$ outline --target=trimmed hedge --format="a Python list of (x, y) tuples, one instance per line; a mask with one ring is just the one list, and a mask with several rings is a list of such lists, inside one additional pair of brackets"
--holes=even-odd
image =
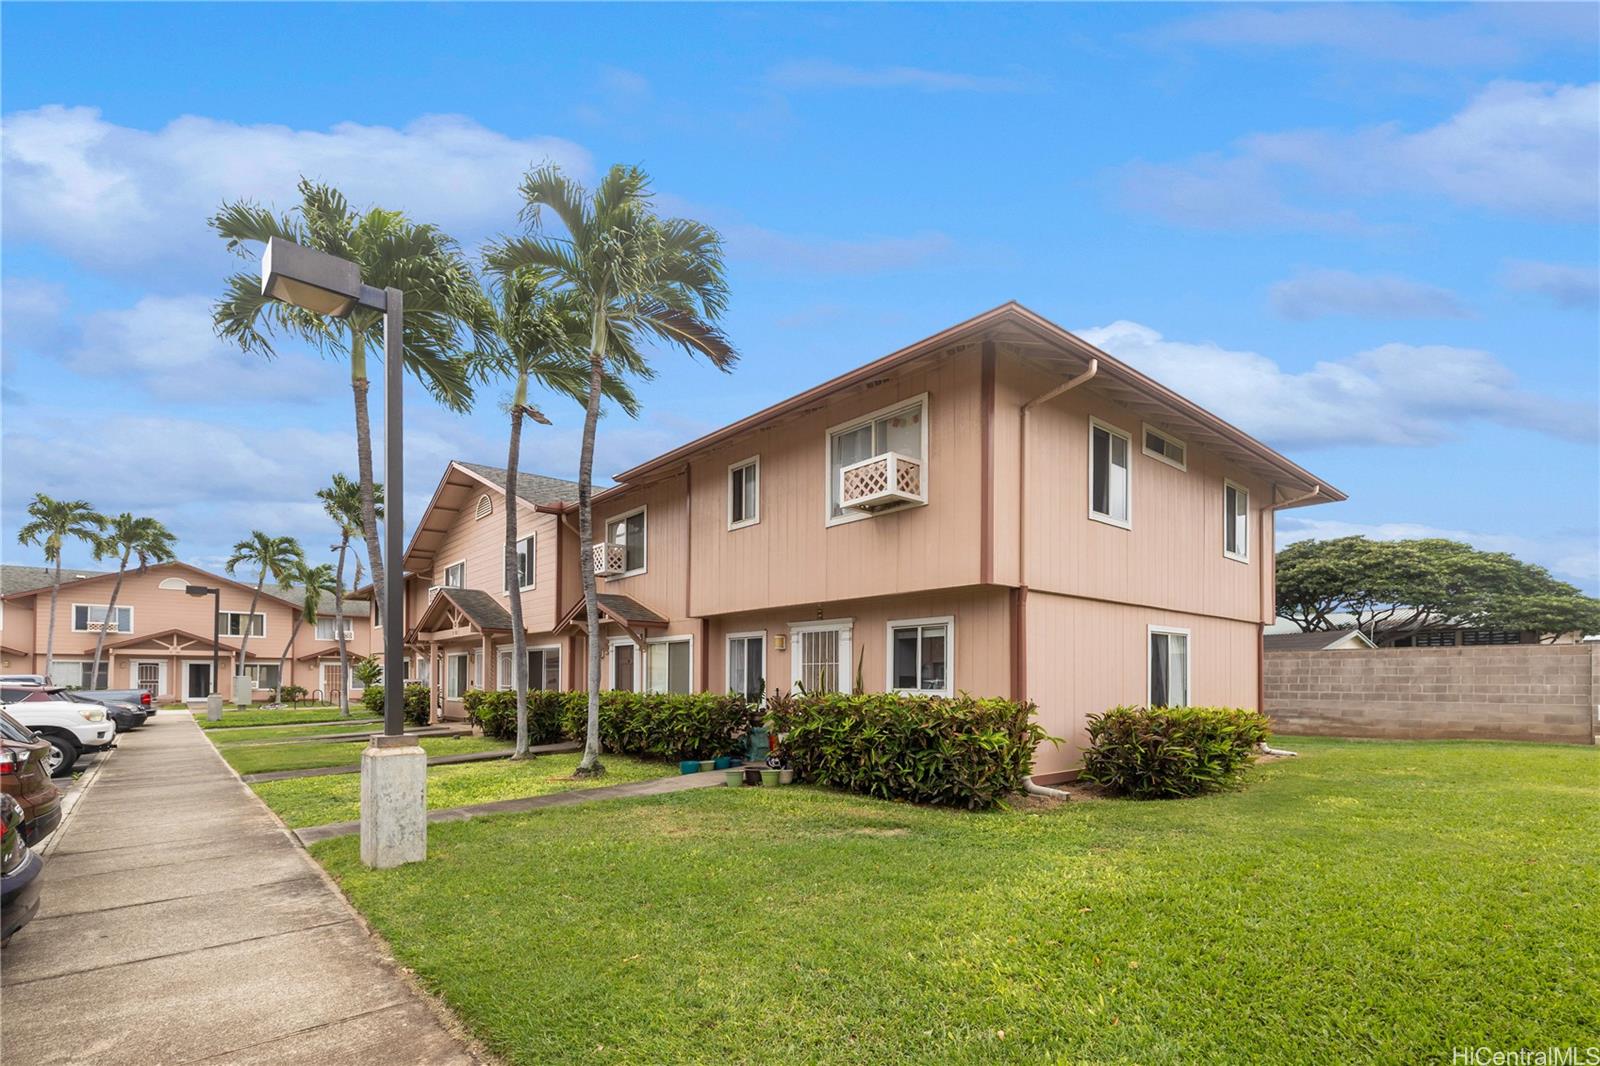
[(778, 694), (768, 705), (773, 730), (782, 736), (781, 747), (800, 779), (883, 798), (976, 809), (990, 808), (1024, 787), (1039, 743), (1053, 739), (1033, 720), (1034, 704), (997, 698), (981, 699), (963, 693), (953, 698), (891, 694)]
[[(759, 709), (738, 696), (718, 694), (670, 694), (606, 691), (601, 693), (600, 722), (601, 743), (605, 751), (674, 760), (706, 759), (741, 750), (744, 736), (762, 720)], [(529, 743), (549, 743), (563, 738), (581, 741), (586, 735), (587, 697), (582, 692), (528, 691)], [(515, 738), (515, 700), (513, 692), (472, 690), (465, 695), (465, 708), (489, 737)]]
[(1168, 798), (1192, 796), (1230, 785), (1259, 745), (1271, 736), (1268, 718), (1256, 711), (1237, 708), (1205, 707), (1154, 708), (1121, 706), (1089, 718), (1090, 748), (1085, 752), (1083, 778), (1120, 794), (1140, 798)]
[[(404, 686), (404, 717), (407, 722), (419, 725), (428, 725), (431, 705), (429, 686), (419, 683), (409, 683)], [(384, 708), (384, 692), (381, 684), (367, 686), (362, 693), (361, 704), (369, 712), (375, 716), (382, 716)]]

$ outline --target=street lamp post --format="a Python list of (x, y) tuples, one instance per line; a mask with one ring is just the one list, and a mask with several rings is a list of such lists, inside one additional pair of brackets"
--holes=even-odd
[(363, 283), (358, 264), (275, 237), (269, 239), (262, 263), (262, 295), (323, 315), (343, 319), (360, 307), (384, 314), (385, 402), (385, 492), (384, 553), (387, 559), (383, 597), (384, 663), (383, 667), (384, 729), (362, 754), (360, 856), (366, 865), (383, 868), (426, 858), (426, 754), (414, 738), (404, 735), (403, 530), (403, 292), (395, 288), (378, 289)]
[(222, 713), (222, 700), (219, 683), (220, 635), (220, 588), (191, 585), (184, 586), (186, 594), (197, 597), (213, 596), (213, 639), (211, 672), (207, 706), (208, 719), (215, 721), (220, 720)]

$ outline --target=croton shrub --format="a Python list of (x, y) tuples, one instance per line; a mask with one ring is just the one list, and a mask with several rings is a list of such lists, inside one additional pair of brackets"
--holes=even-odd
[(1117, 793), (1138, 798), (1171, 798), (1192, 796), (1232, 784), (1257, 748), (1271, 736), (1268, 718), (1254, 710), (1220, 707), (1153, 708), (1138, 706), (1120, 706), (1088, 719), (1089, 747), (1085, 753), (1083, 778)]
[[(762, 720), (759, 708), (737, 695), (711, 693), (686, 694), (604, 691), (600, 699), (600, 735), (604, 751), (674, 760), (707, 759), (741, 750), (744, 736)], [(585, 693), (530, 690), (527, 697), (530, 743), (549, 743), (560, 739), (583, 740), (586, 734), (587, 700)], [(488, 692), (476, 689), (465, 694), (465, 708), (490, 737), (513, 739), (516, 731), (515, 697), (511, 691)]]

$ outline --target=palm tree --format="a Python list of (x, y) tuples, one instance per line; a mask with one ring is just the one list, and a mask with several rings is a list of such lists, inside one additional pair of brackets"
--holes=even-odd
[[(46, 563), (54, 563), (54, 578), (51, 590), (46, 653), (45, 676), (53, 672), (53, 645), (56, 628), (57, 608), (62, 566), (62, 552), (67, 538), (74, 538), (94, 544), (105, 524), (106, 519), (85, 500), (62, 501), (38, 492), (27, 508), (31, 520), (18, 531), (18, 543), (27, 546), (42, 546)], [(97, 674), (91, 684), (98, 684)]]
[(292, 629), (279, 660), (279, 692), (283, 687), (287, 660), (302, 624), (315, 625), (323, 593), (336, 591), (334, 567), (329, 564), (311, 564), (302, 559), (292, 567), (288, 574), (286, 583), (299, 589), (302, 594), (302, 608), (296, 614)]
[(98, 681), (106, 632), (116, 617), (116, 608), (126, 571), (133, 557), (138, 559), (138, 573), (143, 574), (150, 564), (175, 560), (175, 536), (158, 520), (152, 517), (136, 517), (127, 511), (106, 519), (105, 532), (94, 539), (94, 557), (98, 560), (113, 558), (118, 560), (117, 576), (107, 609), (107, 626), (100, 629), (96, 642), (91, 676)]
[[(343, 613), (344, 591), (344, 567), (351, 540), (363, 531), (364, 496), (361, 487), (342, 474), (335, 473), (330, 486), (319, 490), (316, 494), (323, 503), (324, 509), (339, 527), (341, 538), (336, 548), (339, 554), (333, 589), (335, 600), (335, 634), (338, 642), (341, 680), (339, 700), (341, 718), (350, 716), (348, 697), (350, 668)], [(375, 520), (381, 521), (383, 509), (383, 487), (379, 484), (374, 486)]]
[[(458, 334), (460, 324), (476, 319), (479, 294), (469, 266), (452, 239), (434, 226), (412, 222), (403, 213), (377, 208), (354, 212), (338, 189), (302, 178), (299, 184), (300, 202), (281, 216), (247, 199), (223, 204), (209, 222), (233, 252), (249, 258), (274, 235), (358, 263), (365, 284), (402, 289), (405, 302), (403, 336), (405, 364), (439, 402), (457, 413), (471, 409), (472, 395)], [(229, 278), (224, 296), (213, 306), (214, 327), (221, 337), (235, 341), (244, 350), (274, 357), (273, 335), (285, 335), (349, 359), (355, 414), (362, 533), (369, 559), (377, 608), (382, 609), (384, 570), (379, 539), (368, 398), (367, 349), (382, 352), (382, 314), (359, 307), (345, 320), (331, 320), (262, 296), (258, 274), (240, 272)]]
[[(638, 352), (638, 341), (652, 338), (707, 357), (718, 369), (730, 370), (738, 355), (716, 324), (726, 307), (727, 293), (720, 236), (714, 229), (692, 220), (661, 217), (654, 212), (648, 178), (638, 167), (614, 165), (591, 193), (550, 164), (527, 173), (520, 187), (529, 234), (496, 241), (486, 257), (491, 270), (503, 276), (525, 269), (541, 274), (556, 292), (570, 293), (586, 316), (589, 373), (579, 475), (580, 571), (586, 606), (588, 686), (586, 747), (576, 774), (586, 776), (605, 772), (600, 762), (599, 717), (600, 653), (596, 584), (592, 566), (592, 475), (594, 442), (606, 371), (648, 375), (648, 367)], [(552, 233), (543, 227), (543, 210), (553, 211), (565, 233)]]
[(304, 552), (298, 541), (291, 537), (274, 537), (255, 529), (249, 537), (235, 544), (232, 553), (225, 563), (225, 571), (233, 576), (240, 566), (258, 570), (258, 578), (242, 630), (241, 646), (236, 662), (235, 677), (244, 675), (249, 640), (253, 629), (253, 621), (263, 588), (268, 577), (281, 586), (295, 565), (304, 562)]
[[(506, 529), (504, 551), (505, 578), (513, 638), (513, 686), (516, 694), (517, 730), (513, 759), (525, 758), (528, 747), (527, 698), (527, 653), (518, 562), (518, 508), (515, 504), (523, 417), (542, 425), (551, 424), (541, 411), (528, 403), (529, 384), (534, 381), (581, 404), (586, 400), (589, 371), (584, 342), (588, 332), (587, 318), (574, 292), (549, 292), (536, 272), (520, 271), (497, 278), (493, 298), (485, 301), (487, 327), (483, 332), (484, 343), (472, 356), (474, 371), (481, 376), (505, 376), (514, 382), (509, 404), (510, 432), (507, 461)], [(637, 404), (630, 388), (619, 378), (607, 372), (602, 388), (606, 396), (631, 416), (637, 414)]]

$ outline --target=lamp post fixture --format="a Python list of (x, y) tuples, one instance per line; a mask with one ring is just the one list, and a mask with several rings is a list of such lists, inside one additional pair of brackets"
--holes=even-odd
[(262, 295), (318, 314), (341, 319), (362, 307), (384, 315), (385, 397), (385, 492), (384, 553), (387, 559), (383, 594), (384, 664), (384, 732), (373, 736), (362, 757), (361, 788), (361, 859), (367, 865), (383, 868), (426, 858), (426, 754), (413, 737), (405, 736), (403, 725), (403, 530), (403, 292), (396, 288), (378, 289), (363, 283), (358, 264), (275, 237), (269, 239), (262, 261)]
[(213, 633), (212, 660), (209, 690), (207, 698), (207, 715), (209, 720), (215, 721), (220, 720), (222, 713), (222, 701), (219, 685), (220, 631), (220, 588), (186, 584), (184, 590), (189, 596), (202, 597), (209, 595), (213, 597)]

